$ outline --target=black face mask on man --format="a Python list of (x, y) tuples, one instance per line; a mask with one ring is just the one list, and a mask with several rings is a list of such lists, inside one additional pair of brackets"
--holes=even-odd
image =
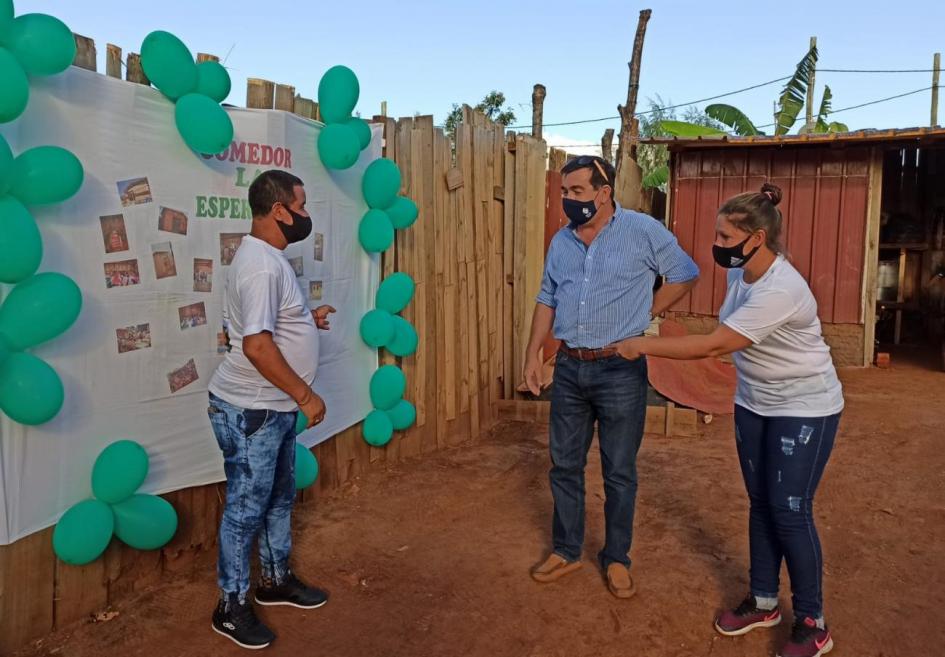
[(752, 236), (750, 234), (745, 240), (733, 246), (725, 247), (713, 245), (712, 250), (714, 260), (720, 266), (724, 268), (739, 268), (744, 266), (755, 254), (759, 249), (761, 245), (756, 246), (746, 254), (743, 253), (743, 249)]
[(278, 227), (289, 244), (303, 241), (309, 236), (312, 231), (312, 221), (311, 217), (299, 214), (286, 206), (284, 206), (292, 217), (293, 221), (292, 226), (277, 220)]
[(563, 210), (571, 223), (571, 227), (574, 228), (585, 224), (591, 220), (596, 215), (598, 208), (593, 200), (589, 201), (581, 201), (574, 199), (562, 198)]

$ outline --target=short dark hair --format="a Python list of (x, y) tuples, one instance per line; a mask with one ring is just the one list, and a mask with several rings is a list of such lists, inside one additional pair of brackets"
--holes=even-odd
[(295, 199), (294, 186), (305, 186), (301, 179), (287, 172), (275, 169), (266, 171), (258, 176), (249, 187), (248, 201), (254, 218), (268, 215), (275, 203), (282, 203), (287, 206)]
[(599, 189), (606, 184), (613, 190), (615, 186), (615, 170), (613, 166), (603, 158), (596, 156), (590, 156), (586, 155), (573, 158), (564, 165), (561, 170), (562, 175), (568, 174), (584, 168), (590, 169), (591, 173), (591, 183), (594, 189)]

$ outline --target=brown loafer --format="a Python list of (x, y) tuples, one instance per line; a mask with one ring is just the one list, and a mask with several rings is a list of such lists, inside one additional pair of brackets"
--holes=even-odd
[(622, 599), (627, 599), (632, 597), (636, 592), (636, 587), (627, 567), (620, 563), (614, 562), (607, 567), (606, 575), (610, 592), (616, 597)]
[(544, 562), (534, 567), (531, 572), (532, 579), (542, 583), (547, 583), (555, 581), (568, 574), (581, 568), (582, 564), (580, 561), (570, 562), (559, 555), (552, 553)]

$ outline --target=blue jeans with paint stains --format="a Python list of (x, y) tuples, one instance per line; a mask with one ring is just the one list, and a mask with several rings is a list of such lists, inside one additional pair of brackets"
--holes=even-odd
[(552, 535), (554, 552), (571, 562), (581, 558), (585, 524), (585, 467), (596, 421), (605, 493), (605, 544), (598, 557), (604, 568), (615, 561), (630, 566), (629, 551), (631, 546), (637, 486), (636, 458), (642, 439), (645, 422), (647, 385), (647, 369), (645, 357), (631, 362), (618, 356), (594, 361), (580, 361), (559, 351), (556, 363), (550, 415), (550, 451), (552, 463), (550, 481), (554, 504)]
[(758, 597), (778, 597), (781, 560), (786, 560), (791, 583), (793, 609), (796, 617), (809, 616), (816, 619), (823, 615), (822, 577), (822, 551), (813, 516), (813, 497), (832, 450), (841, 414), (817, 418), (765, 417), (736, 405), (735, 418), (737, 450), (750, 504), (749, 530), (751, 563), (750, 578), (751, 593)]
[(296, 494), (294, 469), (295, 463), (295, 413), (239, 408), (210, 393), (209, 416), (218, 444), (223, 453), (227, 487), (226, 499), (219, 535), (218, 584), (228, 600), (230, 594), (237, 594), (241, 603), (245, 601), (250, 585), (250, 554), (253, 543), (257, 538), (262, 577), (280, 582), (287, 570), (291, 544), (290, 516)]

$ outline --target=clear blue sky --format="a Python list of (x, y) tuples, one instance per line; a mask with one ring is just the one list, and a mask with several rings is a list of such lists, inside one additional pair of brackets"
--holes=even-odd
[[(101, 69), (107, 41), (136, 52), (148, 31), (161, 28), (179, 35), (192, 50), (226, 56), (234, 84), (229, 103), (244, 105), (246, 77), (258, 77), (294, 85), (299, 93), (314, 98), (318, 79), (327, 68), (340, 62), (354, 68), (361, 81), (360, 113), (369, 117), (387, 100), (389, 115), (432, 114), (440, 124), (454, 101), (475, 103), (492, 88), (504, 91), (521, 124), (531, 123), (530, 97), (533, 83), (546, 84), (545, 123), (613, 116), (626, 95), (627, 69), (638, 12), (644, 6), (654, 9), (645, 41), (639, 110), (657, 95), (679, 104), (791, 74), (813, 34), (818, 37), (821, 68), (931, 68), (933, 52), (945, 52), (945, 2), (940, 0), (795, 3), (789, 6), (732, 0), (725, 2), (660, 1), (638, 4), (615, 0), (430, 2), (301, 2), (297, 0), (166, 0), (132, 3), (116, 0), (15, 0), (16, 13), (43, 12), (58, 16), (77, 32), (96, 39)], [(833, 89), (835, 110), (931, 85), (931, 73), (877, 75), (820, 73), (817, 78), (816, 103), (826, 82)], [(924, 126), (929, 123), (930, 91), (834, 116), (855, 128)], [(723, 100), (742, 108), (758, 125), (771, 122), (772, 105), (781, 87), (776, 84)], [(619, 127), (617, 121), (545, 128), (550, 143), (598, 142), (605, 127)], [(945, 124), (945, 92), (938, 121)]]

